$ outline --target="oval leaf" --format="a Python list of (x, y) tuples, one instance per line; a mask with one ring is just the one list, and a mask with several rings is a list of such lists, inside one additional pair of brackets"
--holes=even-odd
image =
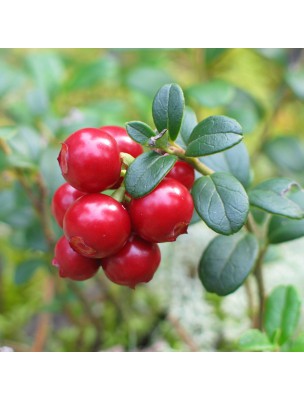
[(249, 203), (247, 195), (241, 183), (235, 177), (228, 173), (216, 172), (211, 175), (200, 178), (196, 181), (193, 187), (192, 192), (195, 208), (199, 215), (210, 228), (221, 234), (230, 235), (240, 230), (247, 218), (249, 207)]
[(239, 123), (235, 120), (225, 116), (210, 116), (198, 124), (194, 129), (189, 139), (186, 152), (186, 156), (197, 157), (217, 153), (232, 147), (237, 144), (242, 140), (242, 129)]
[(275, 178), (263, 182), (252, 189), (249, 193), (250, 204), (270, 213), (284, 216), (289, 218), (300, 219), (304, 217), (304, 208), (298, 204), (288, 196), (293, 189), (300, 191), (301, 189), (295, 181), (287, 178)]
[(204, 252), (199, 265), (199, 277), (203, 285), (208, 292), (216, 293), (222, 297), (233, 292), (242, 284), (249, 274), (253, 267), (258, 254), (258, 243), (256, 238), (251, 234), (239, 233), (230, 237), (219, 236), (212, 240)]
[(264, 326), (269, 339), (274, 343), (281, 345), (291, 338), (299, 322), (301, 302), (298, 294), (296, 290), (293, 286), (280, 286), (275, 288), (266, 301), (265, 311)]
[(134, 198), (142, 197), (151, 192), (171, 169), (177, 160), (177, 156), (168, 155), (164, 156), (152, 151), (142, 154), (138, 157), (135, 160), (128, 169), (125, 178), (125, 184), (127, 192)]
[(153, 120), (159, 132), (163, 131), (164, 129), (168, 129), (170, 138), (174, 141), (178, 135), (181, 125), (183, 117), (184, 107), (184, 97), (182, 89), (176, 84), (166, 84), (158, 91), (154, 99), (152, 107)]
[(149, 139), (154, 136), (155, 136), (155, 132), (146, 124), (142, 122), (138, 121), (131, 121), (126, 124), (126, 129), (130, 137), (136, 142), (144, 145), (148, 143)]
[(248, 152), (246, 147), (244, 143), (240, 142), (239, 144), (223, 152), (215, 154), (201, 158), (201, 161), (214, 171), (219, 172), (226, 172), (230, 173), (238, 179), (246, 189), (250, 182), (250, 161)]

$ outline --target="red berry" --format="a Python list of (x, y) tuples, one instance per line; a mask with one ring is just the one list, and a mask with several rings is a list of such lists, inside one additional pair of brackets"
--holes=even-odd
[(52, 201), (51, 207), (53, 215), (56, 220), (58, 224), (62, 229), (63, 226), (63, 219), (67, 209), (76, 199), (84, 195), (85, 193), (79, 191), (71, 186), (67, 183), (62, 184), (55, 192)]
[(195, 179), (195, 175), (194, 168), (186, 162), (184, 161), (177, 161), (174, 166), (166, 176), (167, 178), (171, 178), (175, 179), (181, 183), (189, 190), (191, 189), (194, 183)]
[(99, 129), (93, 128), (85, 128), (77, 131), (68, 137), (62, 145), (58, 160), (63, 176), (70, 185), (83, 192), (99, 192), (107, 189), (114, 185), (120, 176), (121, 162), (117, 143), (113, 137)]
[(97, 193), (95, 194), (88, 194), (83, 196), (77, 200), (70, 206), (65, 215), (63, 225), (64, 233), (73, 249), (83, 256), (95, 258), (102, 258), (114, 254), (122, 248), (130, 235), (131, 227), (130, 217), (122, 204), (109, 196)]
[(146, 240), (155, 243), (175, 241), (179, 235), (187, 232), (187, 228), (192, 217), (194, 207), (192, 198), (186, 187), (176, 180), (169, 178), (165, 178), (152, 192), (142, 198), (132, 199), (129, 207), (129, 211), (133, 227), (136, 233)]
[(103, 132), (105, 132), (113, 137), (116, 141), (118, 145), (119, 152), (123, 152), (129, 154), (135, 158), (144, 152), (141, 146), (141, 145), (131, 139), (127, 132), (124, 128), (117, 126), (104, 126), (99, 128)]
[(101, 261), (106, 276), (113, 282), (120, 285), (128, 286), (134, 289), (136, 285), (140, 283), (149, 282), (152, 278), (160, 263), (161, 257), (160, 249), (156, 243), (150, 243), (137, 236), (132, 235), (124, 247), (117, 253), (109, 257), (105, 258)]
[(68, 278), (79, 281), (85, 280), (90, 278), (95, 275), (99, 268), (100, 264), (100, 260), (84, 257), (73, 250), (70, 246), (66, 238), (63, 235), (58, 241), (55, 247), (55, 256), (52, 262), (54, 266), (58, 267), (60, 277), (64, 278)]

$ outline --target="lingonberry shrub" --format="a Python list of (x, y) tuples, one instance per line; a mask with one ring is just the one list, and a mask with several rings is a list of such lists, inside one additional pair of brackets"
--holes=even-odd
[[(131, 121), (126, 124), (128, 139), (123, 128), (112, 126), (98, 128), (85, 128), (72, 134), (63, 144), (59, 157), (59, 163), (64, 177), (75, 189), (90, 193), (79, 198), (69, 206), (64, 217), (63, 227), (65, 236), (77, 254), (87, 260), (94, 262), (99, 259), (107, 277), (115, 283), (132, 287), (139, 283), (149, 281), (159, 266), (160, 254), (157, 243), (178, 240), (178, 236), (187, 232), (188, 225), (200, 220), (218, 234), (206, 247), (198, 263), (198, 276), (207, 291), (224, 297), (238, 289), (246, 280), (251, 273), (256, 280), (259, 297), (258, 327), (264, 326), (268, 336), (264, 337), (261, 332), (249, 332), (242, 343), (258, 343), (283, 344), (289, 339), (297, 324), (286, 324), (284, 315), (290, 312), (294, 322), (298, 319), (299, 300), (296, 294), (288, 287), (283, 287), (272, 295), (268, 300), (264, 319), (265, 300), (262, 275), (263, 261), (269, 245), (281, 243), (303, 236), (304, 192), (298, 183), (289, 178), (275, 178), (253, 185), (248, 153), (243, 142), (242, 126), (234, 119), (221, 115), (210, 116), (199, 123), (190, 107), (185, 108), (183, 90), (176, 84), (168, 84), (159, 89), (153, 101), (152, 112), (155, 129), (140, 121)], [(114, 186), (118, 187), (111, 195), (99, 193)], [(196, 212), (192, 218), (194, 205)]]

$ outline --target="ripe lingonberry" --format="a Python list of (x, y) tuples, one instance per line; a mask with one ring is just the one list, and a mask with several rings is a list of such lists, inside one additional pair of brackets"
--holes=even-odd
[(68, 278), (79, 281), (85, 280), (90, 278), (95, 275), (98, 270), (100, 266), (100, 260), (85, 257), (79, 254), (72, 249), (67, 240), (63, 235), (58, 241), (55, 247), (55, 255), (53, 259), (52, 264), (58, 268), (60, 277), (64, 278)]
[(127, 286), (134, 289), (137, 284), (149, 282), (153, 277), (155, 272), (160, 264), (161, 258), (160, 250), (157, 244), (148, 242), (137, 236), (131, 235), (124, 247), (117, 253), (101, 260), (103, 270), (108, 278), (113, 282), (117, 284)]
[(186, 187), (179, 182), (171, 178), (165, 178), (152, 192), (142, 198), (132, 199), (129, 207), (129, 211), (133, 228), (138, 235), (148, 241), (157, 243), (175, 241), (179, 235), (187, 232), (187, 228), (191, 220), (194, 209), (192, 197)]
[(116, 141), (118, 145), (119, 152), (123, 152), (129, 154), (135, 158), (139, 156), (139, 155), (143, 153), (143, 150), (141, 145), (131, 139), (127, 132), (124, 128), (117, 126), (103, 126), (99, 128), (102, 132), (105, 132), (113, 137)]
[(191, 189), (194, 183), (195, 179), (195, 175), (194, 168), (186, 162), (184, 161), (177, 161), (173, 167), (170, 171), (166, 176), (167, 178), (171, 178), (175, 179), (181, 183), (189, 190)]
[(120, 177), (121, 163), (118, 146), (114, 138), (105, 132), (95, 128), (85, 128), (77, 131), (72, 134), (62, 143), (62, 147), (59, 155), (58, 160), (63, 176), (69, 184), (80, 191), (89, 193), (94, 192), (99, 192), (107, 189), (114, 185)]
[(123, 205), (111, 197), (103, 194), (96, 193), (94, 194), (88, 194), (83, 196), (77, 200), (70, 206), (65, 215), (63, 225), (64, 232), (72, 248), (80, 254), (87, 257), (98, 258), (106, 257), (115, 253), (123, 247), (129, 237), (131, 229), (131, 224), (129, 215)]
[(62, 184), (55, 192), (52, 199), (51, 207), (53, 215), (56, 220), (58, 224), (62, 229), (63, 226), (63, 219), (67, 209), (76, 199), (84, 195), (85, 193), (79, 191), (67, 183)]

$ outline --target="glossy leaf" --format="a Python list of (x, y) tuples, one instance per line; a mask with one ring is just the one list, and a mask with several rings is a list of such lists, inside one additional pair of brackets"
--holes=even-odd
[(211, 175), (202, 177), (197, 180), (193, 186), (192, 193), (196, 210), (205, 223), (213, 230), (221, 234), (230, 235), (240, 230), (246, 221), (249, 208), (249, 203), (247, 195), (241, 183), (235, 177), (230, 174), (221, 172), (216, 172)]
[[(268, 226), (268, 237), (269, 243), (274, 244), (280, 243), (292, 240), (299, 238), (304, 235), (304, 219), (296, 220), (284, 217), (274, 215), (271, 218), (270, 222)], [(288, 197), (292, 200), (297, 204), (304, 209), (304, 191), (299, 191), (295, 193), (293, 193)]]
[(170, 138), (174, 141), (178, 135), (182, 123), (184, 108), (184, 97), (182, 89), (176, 84), (166, 84), (158, 91), (153, 101), (152, 110), (153, 117), (155, 125), (160, 133), (163, 129), (168, 129)]
[(287, 178), (274, 178), (261, 183), (251, 190), (249, 193), (250, 204), (270, 213), (284, 216), (290, 218), (300, 219), (304, 217), (304, 208), (297, 204), (293, 199), (288, 196), (292, 190), (299, 191), (301, 190), (296, 182)]
[(300, 313), (301, 301), (297, 292), (293, 286), (280, 286), (275, 288), (266, 301), (264, 321), (264, 326), (267, 334), (270, 340), (281, 345), (291, 338), (294, 333), (299, 321)]
[(199, 277), (207, 291), (223, 296), (230, 294), (240, 287), (252, 270), (258, 254), (258, 243), (256, 238), (251, 234), (239, 233), (229, 237), (219, 236), (212, 240), (204, 252), (199, 264)]
[(142, 154), (138, 157), (135, 160), (128, 169), (125, 178), (125, 184), (127, 192), (134, 198), (142, 197), (151, 192), (171, 169), (177, 160), (177, 156), (168, 155), (164, 156), (152, 151)]
[(221, 106), (228, 104), (233, 99), (235, 92), (235, 87), (227, 82), (218, 79), (214, 79), (204, 83), (193, 86), (187, 89), (187, 94), (192, 98), (197, 101), (200, 105), (211, 108)]
[(154, 136), (155, 136), (155, 132), (146, 124), (142, 122), (138, 121), (131, 121), (126, 124), (126, 129), (130, 137), (135, 141), (139, 143), (144, 145), (148, 143), (149, 139)]
[(273, 345), (269, 340), (265, 333), (261, 332), (260, 330), (254, 329), (250, 329), (250, 330), (246, 332), (240, 337), (239, 342), (239, 349), (243, 351), (250, 351), (248, 352), (257, 351), (270, 351), (274, 350), (274, 346)]
[(236, 120), (223, 116), (211, 116), (200, 122), (194, 129), (189, 138), (186, 153), (187, 156), (196, 157), (208, 155), (220, 152), (236, 145), (242, 140), (242, 128)]
[(250, 179), (250, 161), (248, 152), (245, 143), (241, 142), (233, 147), (225, 151), (208, 156), (202, 157), (201, 161), (214, 171), (219, 172), (226, 172), (230, 173), (240, 181), (245, 188), (249, 187)]

